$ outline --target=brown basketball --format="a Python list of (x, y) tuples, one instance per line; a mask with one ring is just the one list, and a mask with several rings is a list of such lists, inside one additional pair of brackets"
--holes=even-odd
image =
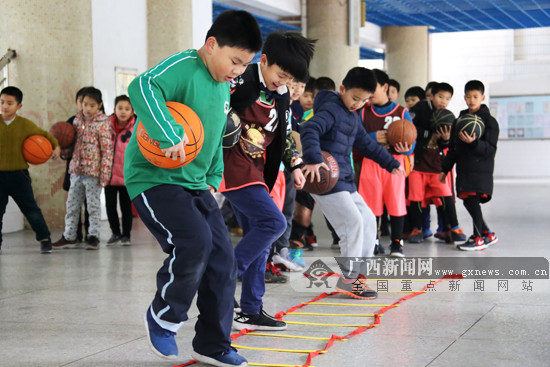
[(52, 146), (49, 140), (44, 137), (40, 135), (30, 135), (23, 143), (22, 150), (25, 160), (29, 163), (37, 165), (45, 162), (51, 157), (52, 151)]
[(337, 162), (334, 157), (327, 152), (323, 151), (322, 153), (324, 162), (329, 168), (330, 172), (323, 168), (319, 168), (320, 177), (320, 181), (310, 182), (311, 176), (306, 177), (306, 182), (303, 189), (308, 192), (314, 194), (322, 194), (327, 192), (331, 190), (336, 184), (339, 178), (339, 167)]
[(399, 143), (407, 143), (409, 147), (414, 143), (417, 137), (417, 132), (416, 128), (413, 123), (407, 120), (401, 119), (403, 120), (396, 120), (390, 124), (387, 130), (387, 138), (388, 142), (392, 147)]
[(70, 147), (74, 143), (75, 137), (75, 130), (73, 126), (69, 123), (64, 121), (60, 121), (52, 125), (49, 131), (57, 140), (61, 149)]

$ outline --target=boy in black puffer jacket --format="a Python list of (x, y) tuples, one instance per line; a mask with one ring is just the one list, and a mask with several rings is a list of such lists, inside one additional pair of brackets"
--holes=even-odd
[(460, 116), (467, 114), (474, 114), (480, 116), (485, 125), (485, 130), (482, 136), (476, 137), (474, 132), (471, 136), (464, 132), (459, 134), (452, 126), (450, 149), (442, 164), (442, 173), (440, 173), (440, 181), (444, 180), (446, 175), (456, 162), (457, 170), (456, 187), (459, 198), (463, 199), (464, 205), (472, 217), (473, 221), (473, 235), (462, 245), (457, 246), (460, 250), (473, 251), (483, 250), (490, 246), (495, 244), (498, 240), (495, 233), (490, 230), (483, 218), (480, 203), (487, 203), (492, 198), (494, 163), (499, 132), (499, 127), (496, 119), (492, 117), (487, 106), (481, 103), (485, 99), (483, 82), (472, 80), (465, 84), (465, 100), (469, 108), (460, 112)]

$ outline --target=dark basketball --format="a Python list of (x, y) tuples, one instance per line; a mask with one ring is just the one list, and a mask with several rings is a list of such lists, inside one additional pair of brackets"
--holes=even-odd
[(69, 123), (64, 121), (60, 121), (52, 125), (49, 131), (57, 140), (59, 144), (60, 148), (67, 148), (73, 145), (75, 138), (75, 130), (73, 126)]
[(322, 194), (327, 192), (331, 190), (336, 184), (339, 178), (339, 169), (338, 164), (334, 157), (327, 152), (323, 151), (322, 153), (324, 162), (329, 168), (330, 172), (323, 168), (319, 168), (320, 177), (320, 181), (310, 182), (311, 176), (306, 177), (306, 182), (303, 189), (308, 192), (314, 194)]
[(231, 108), (227, 116), (225, 132), (223, 138), (223, 148), (228, 149), (233, 147), (239, 140), (242, 130), (242, 128), (239, 116)]
[(435, 131), (444, 126), (451, 126), (453, 122), (454, 122), (456, 118), (454, 114), (450, 111), (446, 109), (438, 109), (433, 112), (430, 122), (431, 130)]
[(457, 135), (464, 131), (471, 136), (475, 131), (475, 136), (476, 140), (480, 138), (484, 134), (485, 126), (483, 120), (478, 115), (470, 114), (466, 114), (458, 118), (455, 128), (457, 132)]
[(417, 131), (415, 126), (412, 122), (403, 119), (394, 121), (390, 124), (387, 130), (387, 138), (388, 142), (392, 147), (399, 143), (407, 143), (410, 148), (417, 138)]

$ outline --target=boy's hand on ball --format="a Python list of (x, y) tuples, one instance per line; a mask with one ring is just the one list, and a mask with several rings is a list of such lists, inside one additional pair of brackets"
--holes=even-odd
[(459, 139), (466, 143), (467, 144), (469, 144), (476, 140), (476, 136), (475, 132), (472, 132), (472, 135), (469, 135), (466, 131), (462, 131), (459, 135)]
[(411, 148), (406, 141), (405, 143), (400, 142), (396, 144), (395, 143), (394, 150), (398, 153), (403, 153), (408, 152)]
[(447, 126), (441, 126), (438, 130), (440, 137), (443, 141), (448, 141), (450, 138), (451, 130), (451, 126)]
[(376, 138), (377, 142), (381, 144), (385, 144), (388, 142), (387, 137), (387, 130), (380, 130), (376, 132)]
[(303, 173), (300, 169), (296, 169), (292, 171), (294, 182), (294, 188), (298, 190), (302, 189), (303, 188), (306, 181), (306, 180)]
[(323, 161), (322, 163), (314, 164), (306, 164), (302, 169), (303, 174), (306, 180), (308, 176), (312, 176), (310, 178), (310, 182), (320, 182), (320, 177), (319, 168), (323, 168), (327, 170), (328, 172), (329, 168)]
[(189, 141), (187, 135), (184, 135), (183, 139), (177, 144), (171, 147), (162, 149), (161, 150), (165, 155), (168, 158), (170, 158), (175, 161), (177, 160), (179, 155), (180, 161), (182, 164), (185, 160), (185, 146)]
[(52, 159), (57, 159), (60, 155), (61, 149), (58, 145), (55, 149), (53, 149), (51, 156)]
[(441, 183), (445, 183), (446, 181), (446, 173), (442, 172), (439, 175), (439, 182)]

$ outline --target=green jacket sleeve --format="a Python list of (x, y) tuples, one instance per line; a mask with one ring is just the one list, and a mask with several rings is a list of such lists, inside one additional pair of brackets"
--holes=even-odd
[(171, 101), (177, 101), (178, 91), (178, 86), (182, 81), (182, 75), (178, 75), (171, 70), (163, 68), (161, 63), (156, 67), (140, 75), (130, 83), (128, 90), (132, 105), (139, 119), (144, 126), (148, 134), (151, 138), (160, 142), (160, 148), (167, 148), (176, 145), (182, 140), (184, 133), (184, 129), (182, 125), (176, 123), (166, 106), (166, 102)]

